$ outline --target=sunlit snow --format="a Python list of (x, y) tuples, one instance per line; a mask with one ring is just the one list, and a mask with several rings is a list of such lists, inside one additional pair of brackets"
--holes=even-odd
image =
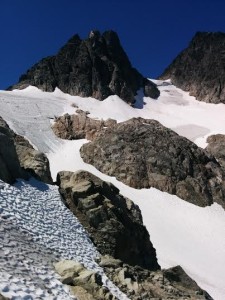
[(30, 87), (23, 91), (0, 92), (0, 114), (18, 134), (26, 136), (38, 149), (47, 153), (49, 158), (53, 177), (55, 178), (57, 172), (61, 170), (68, 170), (75, 171), (81, 169), (87, 170), (95, 174), (104, 180), (110, 181), (118, 187), (123, 195), (131, 199), (138, 204), (142, 211), (144, 222), (148, 229), (153, 243), (156, 249), (159, 262), (162, 267), (181, 265), (191, 277), (195, 279), (200, 286), (205, 289), (217, 300), (224, 300), (225, 290), (225, 212), (219, 205), (215, 204), (210, 207), (201, 208), (188, 203), (176, 197), (152, 188), (148, 189), (136, 190), (118, 182), (115, 178), (104, 175), (93, 167), (84, 163), (80, 157), (79, 150), (81, 146), (87, 140), (73, 141), (63, 141), (55, 137), (50, 126), (55, 117), (67, 112), (72, 113), (76, 111), (72, 104), (76, 104), (79, 108), (90, 112), (90, 117), (107, 119), (111, 118), (122, 121), (135, 117), (151, 118), (157, 120), (161, 123), (193, 141), (200, 146), (205, 147), (207, 136), (217, 133), (225, 133), (225, 105), (207, 104), (199, 101), (167, 82), (156, 81), (162, 93), (158, 100), (142, 97), (141, 90), (137, 98), (137, 106), (142, 108), (132, 108), (116, 96), (111, 96), (103, 102), (90, 98), (83, 98), (64, 94), (58, 89), (53, 93), (45, 93), (34, 87)]

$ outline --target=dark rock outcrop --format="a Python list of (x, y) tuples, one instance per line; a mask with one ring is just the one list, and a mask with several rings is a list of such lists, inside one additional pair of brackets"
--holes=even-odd
[(132, 300), (143, 300), (156, 299), (154, 300), (167, 299), (182, 300), (191, 299), (195, 300), (200, 299), (205, 299), (212, 300), (209, 294), (200, 288), (184, 271), (180, 266), (164, 270), (160, 270), (153, 272), (136, 266), (132, 266), (122, 263), (121, 261), (115, 260), (109, 257), (102, 257), (99, 265), (103, 267), (106, 274), (120, 289), (123, 292)]
[(93, 165), (102, 172), (111, 176), (115, 176), (117, 179), (130, 186), (136, 188), (145, 188), (154, 187), (162, 191), (174, 194), (187, 201), (200, 206), (205, 206), (217, 202), (225, 208), (225, 175), (221, 167), (217, 161), (203, 150), (190, 141), (185, 138), (180, 136), (171, 130), (163, 126), (158, 122), (154, 120), (148, 120), (140, 118), (134, 118), (125, 122), (119, 123), (100, 131), (93, 141), (82, 146), (80, 151), (82, 157), (85, 162)]
[(7, 123), (0, 117), (0, 179), (8, 183), (13, 183), (16, 178), (22, 178), (27, 179), (32, 176), (46, 183), (52, 183), (52, 179), (50, 173), (49, 162), (46, 156), (42, 153), (34, 149), (30, 143), (23, 137), (14, 133), (14, 131), (10, 129)]
[(120, 43), (119, 39), (116, 33), (112, 31), (105, 31), (102, 35), (97, 31), (91, 31), (88, 38), (82, 41), (78, 35), (73, 36), (60, 50), (57, 55), (45, 58), (36, 64), (23, 75), (19, 78), (19, 83), (8, 89), (22, 89), (30, 85), (35, 86), (45, 91), (54, 91), (57, 86), (61, 91), (74, 95), (78, 95), (84, 97), (93, 97), (102, 100), (113, 94), (120, 96), (125, 101), (130, 104), (134, 103), (134, 97), (139, 89), (143, 87), (145, 95), (154, 98), (159, 97), (159, 91), (156, 85), (145, 78), (135, 69), (132, 66)]
[(177, 57), (168, 67), (159, 78), (164, 80), (170, 78), (173, 84), (182, 89), (189, 92), (199, 100), (212, 103), (225, 103), (225, 33), (217, 32), (218, 33), (198, 32), (194, 37), (187, 48), (180, 53)]
[(140, 209), (130, 200), (119, 194), (119, 190), (111, 184), (103, 181), (88, 172), (82, 171), (76, 173), (68, 172), (59, 172), (57, 176), (57, 183), (59, 186), (59, 190), (66, 204), (79, 220), (88, 232), (90, 237), (101, 254), (108, 254), (123, 261), (132, 265), (138, 265), (152, 270), (156, 270), (160, 268), (157, 262), (156, 253), (150, 240), (149, 235), (146, 229), (143, 225)]
[(219, 134), (215, 134), (217, 135), (212, 135), (207, 138), (207, 142), (208, 144), (206, 148), (207, 151), (215, 157), (223, 168), (225, 171), (225, 135)]
[(16, 179), (17, 178), (21, 178), (28, 179), (27, 175), (21, 167), (20, 164), (16, 151), (12, 134), (12, 132), (9, 128), (5, 121), (0, 117), (0, 179), (8, 183), (13, 183)]

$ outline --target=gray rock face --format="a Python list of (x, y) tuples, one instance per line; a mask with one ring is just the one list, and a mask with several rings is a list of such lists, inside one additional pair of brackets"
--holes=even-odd
[(159, 78), (164, 80), (170, 78), (173, 84), (182, 89), (189, 92), (199, 100), (211, 103), (225, 103), (225, 33), (217, 32), (218, 33), (198, 32), (194, 37), (187, 48), (181, 52), (162, 74)]
[(223, 168), (225, 171), (225, 135), (219, 134), (215, 134), (217, 135), (212, 135), (207, 138), (207, 141), (208, 145), (206, 148), (207, 151), (215, 157)]
[(111, 184), (103, 181), (88, 172), (82, 171), (76, 173), (68, 172), (60, 172), (57, 176), (57, 183), (59, 186), (59, 190), (66, 204), (79, 220), (88, 232), (95, 245), (101, 254), (108, 254), (123, 261), (132, 265), (139, 265), (148, 269), (155, 270), (160, 268), (157, 262), (156, 253), (150, 240), (149, 235), (145, 227), (143, 226), (141, 213), (138, 207), (130, 200), (125, 198), (119, 194), (119, 190)]
[(183, 269), (179, 266), (165, 270), (159, 270), (154, 272), (135, 266), (134, 267), (120, 262), (119, 264), (117, 259), (113, 263), (113, 259), (108, 257), (102, 257), (100, 264), (103, 267), (106, 274), (131, 300), (145, 300), (153, 299), (157, 300), (164, 299), (176, 299), (182, 300), (191, 299), (195, 300), (200, 299), (205, 299), (212, 300), (209, 294), (203, 290), (185, 273)]
[(111, 95), (115, 94), (119, 96), (125, 101), (132, 104), (137, 91), (141, 88), (144, 88), (145, 95), (154, 98), (159, 97), (159, 91), (155, 84), (144, 78), (137, 70), (133, 68), (128, 58), (121, 45), (118, 37), (116, 33), (112, 31), (105, 31), (102, 35), (97, 31), (91, 31), (88, 38), (82, 41), (78, 35), (73, 36), (60, 50), (57, 55), (45, 58), (36, 64), (23, 75), (19, 78), (19, 83), (9, 88), (10, 89), (18, 88), (22, 89), (29, 85), (33, 85), (45, 91), (53, 91), (57, 87), (64, 92), (74, 95), (78, 95), (84, 97), (93, 97), (102, 100)]
[(16, 178), (21, 178), (28, 179), (31, 175), (42, 181), (46, 183), (52, 183), (48, 159), (44, 154), (34, 149), (27, 140), (23, 137), (16, 134), (12, 131), (4, 120), (0, 116), (0, 179), (6, 182), (10, 183), (14, 182)]
[(193, 143), (185, 138), (178, 135), (170, 129), (166, 128), (156, 121), (139, 118), (126, 121), (100, 131), (93, 141), (83, 145), (80, 151), (82, 157), (85, 162), (93, 165), (102, 172), (111, 176), (115, 176), (119, 180), (132, 187), (137, 188), (145, 188), (154, 187), (162, 191), (174, 194), (187, 201), (200, 206), (205, 206), (217, 202), (225, 208), (225, 192), (224, 173), (220, 165), (214, 158), (207, 155), (203, 149), (199, 148)]

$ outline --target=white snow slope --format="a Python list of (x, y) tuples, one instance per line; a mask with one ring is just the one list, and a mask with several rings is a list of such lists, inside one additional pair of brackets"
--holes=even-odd
[[(25, 136), (41, 151), (46, 152), (49, 158), (53, 177), (61, 170), (67, 170), (76, 171), (80, 169), (88, 170), (104, 180), (110, 181), (119, 188), (121, 193), (138, 204), (142, 212), (144, 222), (150, 234), (151, 240), (156, 249), (159, 262), (162, 267), (181, 265), (185, 270), (200, 286), (208, 291), (215, 300), (225, 299), (225, 212), (219, 205), (214, 204), (210, 207), (201, 208), (188, 203), (176, 197), (152, 188), (148, 189), (136, 190), (125, 185), (113, 178), (103, 174), (90, 165), (84, 163), (80, 157), (79, 150), (81, 146), (87, 140), (71, 141), (63, 141), (55, 137), (51, 130), (51, 123), (53, 118), (66, 112), (74, 113), (75, 109), (70, 104), (75, 104), (81, 109), (89, 111), (91, 117), (107, 119), (112, 118), (122, 121), (135, 117), (152, 118), (193, 141), (200, 146), (205, 147), (207, 136), (216, 133), (225, 133), (225, 105), (221, 104), (217, 105), (199, 102), (194, 98), (167, 82), (156, 81), (161, 91), (160, 99), (142, 98), (141, 92), (137, 98), (137, 106), (142, 108), (132, 108), (116, 96), (112, 96), (101, 102), (91, 98), (83, 98), (67, 95), (58, 90), (53, 93), (45, 93), (34, 87), (29, 87), (24, 91), (0, 92), (0, 114), (17, 133)], [(55, 299), (64, 299), (66, 291), (58, 281), (51, 266), (51, 262), (63, 257), (69, 257), (83, 262), (90, 268), (99, 268), (93, 261), (97, 253), (77, 221), (60, 203), (59, 197), (56, 187), (50, 187), (45, 192), (31, 183), (20, 182), (19, 186), (13, 187), (3, 184), (4, 188), (0, 192), (0, 199), (3, 212), (10, 215), (9, 219), (1, 218), (0, 234), (6, 232), (15, 236), (17, 246), (14, 250), (3, 247), (4, 255), (11, 255), (7, 262), (0, 258), (0, 282), (7, 283), (6, 273), (11, 275), (10, 292), (17, 286), (19, 279), (26, 287), (33, 286), (40, 293), (48, 293), (41, 286), (43, 278), (48, 278), (46, 286), (52, 284), (50, 291), (55, 295), (62, 294)], [(25, 242), (18, 239), (16, 235), (18, 228), (23, 234), (31, 232), (32, 242), (29, 247), (42, 247), (44, 261), (40, 261), (37, 255), (25, 267), (30, 271), (26, 278), (22, 266), (15, 275), (15, 270), (8, 265), (10, 259), (13, 261)], [(33, 211), (40, 213), (43, 208), (44, 198), (52, 208), (54, 204), (61, 212), (45, 210), (46, 227), (42, 217), (32, 216)], [(64, 214), (73, 225), (75, 230), (71, 232), (71, 226), (55, 217), (58, 213), (63, 218)], [(32, 204), (25, 214), (23, 207), (28, 199)], [(85, 250), (81, 251), (80, 243), (81, 239)], [(49, 252), (51, 248), (55, 249), (56, 253)], [(66, 240), (73, 241), (74, 248), (70, 241), (67, 245)], [(31, 272), (29, 266), (35, 264)], [(113, 293), (117, 292), (112, 285)], [(62, 222), (63, 228), (57, 223)], [(57, 233), (52, 237), (52, 231)], [(6, 202), (7, 196), (11, 201)], [(24, 263), (21, 257), (20, 264)], [(46, 270), (42, 267), (47, 264)], [(144, 99), (145, 105), (141, 107)], [(26, 219), (27, 223), (20, 220)], [(29, 279), (33, 284), (28, 283)]]

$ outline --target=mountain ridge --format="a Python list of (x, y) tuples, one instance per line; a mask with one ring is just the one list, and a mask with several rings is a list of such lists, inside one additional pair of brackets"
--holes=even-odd
[(111, 30), (105, 31), (102, 35), (98, 30), (91, 31), (87, 39), (82, 40), (78, 34), (74, 35), (59, 51), (56, 55), (47, 57), (41, 60), (28, 70), (27, 73), (21, 76), (18, 83), (8, 88), (8, 90), (17, 89), (22, 89), (30, 85), (36, 86), (44, 91), (54, 91), (56, 87), (66, 93), (83, 97), (93, 97), (99, 100), (103, 100), (112, 95), (117, 95), (127, 103), (132, 104), (135, 102), (135, 96), (138, 90), (143, 88), (144, 94), (155, 99), (159, 97), (159, 91), (154, 83), (141, 75), (131, 64), (128, 57), (122, 47), (117, 33)]
[(170, 79), (173, 84), (185, 91), (190, 92), (190, 95), (195, 96), (198, 100), (210, 103), (225, 103), (225, 33), (219, 32), (197, 32), (187, 47), (182, 51), (180, 53), (165, 70), (159, 78), (163, 80)]

